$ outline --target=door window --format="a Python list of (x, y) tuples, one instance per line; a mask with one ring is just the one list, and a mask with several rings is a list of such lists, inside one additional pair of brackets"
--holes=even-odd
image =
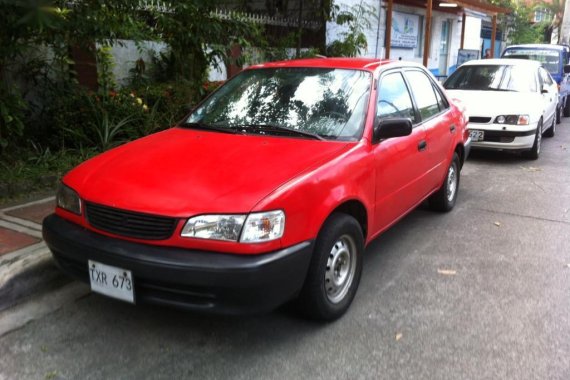
[(415, 120), (415, 114), (409, 91), (401, 73), (397, 72), (385, 75), (381, 80), (379, 90), (377, 109), (377, 117), (382, 118), (404, 117)]
[(413, 94), (422, 120), (425, 120), (440, 112), (440, 107), (431, 81), (426, 74), (419, 71), (409, 71), (405, 73), (408, 81), (413, 84)]

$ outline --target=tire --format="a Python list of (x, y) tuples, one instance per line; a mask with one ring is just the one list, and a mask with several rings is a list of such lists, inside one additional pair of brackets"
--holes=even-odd
[(563, 107), (561, 104), (561, 106), (557, 108), (556, 113), (556, 124), (560, 124), (563, 116)]
[(557, 124), (556, 120), (553, 120), (551, 127), (544, 132), (542, 136), (550, 138), (555, 136), (556, 130), (556, 124)]
[(301, 312), (310, 318), (325, 321), (332, 321), (342, 316), (348, 309), (353, 300), (359, 285), (362, 269), (362, 255), (364, 251), (364, 240), (361, 227), (353, 217), (343, 213), (333, 213), (326, 221), (318, 235), (307, 276), (299, 297), (297, 304)]
[(524, 156), (529, 159), (535, 160), (539, 158), (541, 149), (542, 135), (542, 120), (540, 120), (536, 130), (534, 142), (533, 147), (528, 151), (524, 152)]
[(440, 189), (429, 198), (429, 205), (432, 210), (442, 212), (449, 212), (455, 205), (459, 188), (460, 176), (460, 162), (458, 154), (454, 153), (452, 160), (450, 164), (444, 181)]
[(567, 96), (565, 99), (563, 111), (563, 116), (565, 117), (569, 117), (570, 115), (570, 102)]

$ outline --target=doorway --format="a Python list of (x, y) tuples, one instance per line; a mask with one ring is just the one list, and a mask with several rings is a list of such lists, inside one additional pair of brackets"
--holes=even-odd
[(440, 42), (439, 55), (439, 76), (446, 76), (448, 73), (448, 64), (449, 50), (451, 31), (451, 20), (444, 20), (442, 22)]

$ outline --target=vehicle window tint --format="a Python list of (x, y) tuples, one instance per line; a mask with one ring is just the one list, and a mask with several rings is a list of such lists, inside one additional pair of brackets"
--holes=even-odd
[(457, 70), (447, 79), (443, 85), (447, 89), (490, 91), (536, 92), (536, 79), (532, 72), (528, 67), (512, 65), (497, 65), (479, 64), (477, 65), (464, 65)]
[(423, 73), (419, 71), (406, 71), (406, 76), (413, 87), (413, 92), (414, 98), (422, 119), (423, 120), (427, 119), (436, 114), (440, 111), (437, 98), (436, 97), (432, 83), (428, 77)]
[(560, 55), (557, 50), (547, 49), (511, 48), (503, 52), (503, 57), (507, 58), (511, 58), (528, 59), (540, 62), (549, 72), (553, 73), (557, 73), (558, 71), (560, 60)]
[(439, 107), (440, 111), (442, 111), (450, 107), (449, 106), (449, 105), (445, 99), (441, 94), (438, 89), (434, 87), (434, 89)]
[(413, 120), (415, 119), (415, 115), (410, 95), (404, 79), (400, 73), (394, 73), (384, 76), (381, 80), (379, 91), (377, 109), (377, 116), (381, 118), (398, 117), (407, 117)]

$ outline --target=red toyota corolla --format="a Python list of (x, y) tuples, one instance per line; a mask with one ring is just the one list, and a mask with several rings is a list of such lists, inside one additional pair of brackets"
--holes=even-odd
[(294, 298), (308, 316), (328, 320), (340, 317), (351, 304), (359, 284), (365, 246), (427, 198), (433, 209), (448, 212), (456, 202), (461, 167), (470, 149), (465, 116), (424, 68), (412, 63), (357, 59), (314, 59), (271, 63), (250, 67), (232, 79), (204, 101), (176, 127), (110, 150), (78, 166), (64, 177), (57, 195), (56, 213), (44, 219), (44, 237), (62, 271), (90, 284), (93, 291), (133, 303), (150, 302), (198, 311), (238, 314), (268, 311)]

